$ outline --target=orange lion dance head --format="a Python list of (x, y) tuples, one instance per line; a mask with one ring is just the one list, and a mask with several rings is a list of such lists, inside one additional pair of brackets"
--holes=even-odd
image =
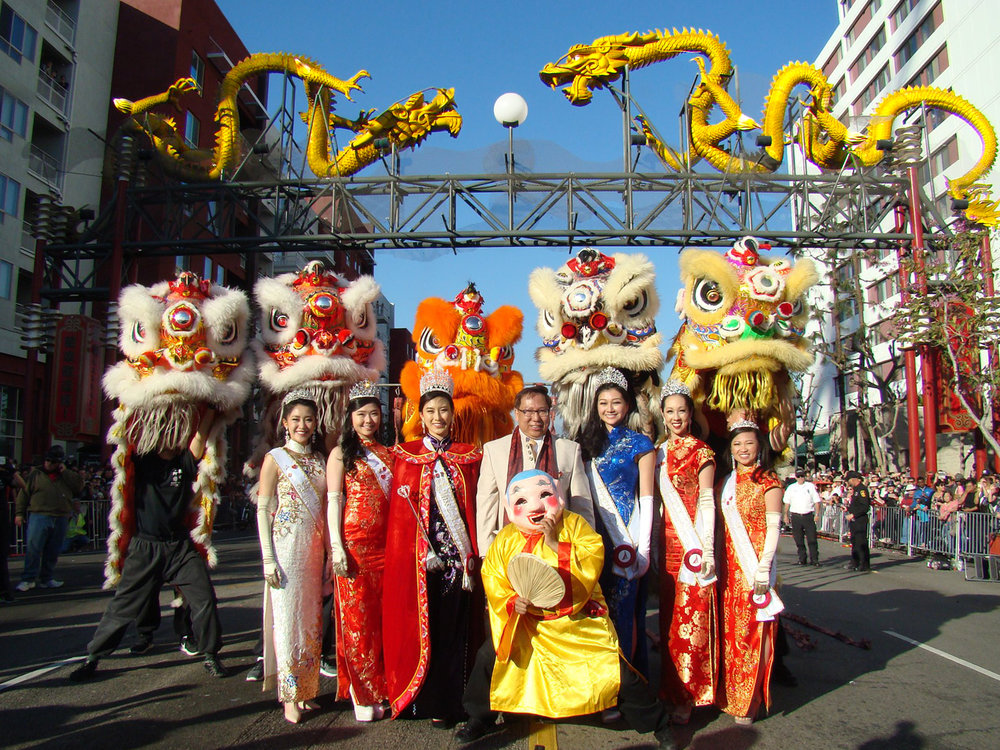
[(472, 282), (451, 301), (430, 297), (418, 305), (413, 335), (417, 350), (416, 361), (407, 362), (401, 373), (401, 386), (407, 401), (403, 411), (403, 440), (414, 440), (422, 436), (418, 410), (420, 377), (432, 369), (447, 370), (454, 382), (455, 421), (452, 430), (453, 440), (478, 445), (510, 433), (513, 427), (510, 415), (515, 395), (523, 388), (523, 377), (512, 368), (514, 356), (513, 345), (522, 337), (523, 313), (513, 306), (502, 306), (489, 315), (483, 313), (484, 300)]

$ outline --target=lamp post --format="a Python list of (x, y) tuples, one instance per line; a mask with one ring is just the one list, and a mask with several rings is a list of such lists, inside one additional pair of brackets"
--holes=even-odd
[(508, 152), (507, 169), (508, 173), (513, 173), (514, 169), (513, 148), (513, 130), (525, 121), (528, 113), (528, 106), (523, 97), (513, 91), (503, 94), (495, 100), (493, 111), (495, 119), (508, 130)]

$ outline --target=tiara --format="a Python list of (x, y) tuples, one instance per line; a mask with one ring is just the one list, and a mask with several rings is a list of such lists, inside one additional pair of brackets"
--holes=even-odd
[(629, 390), (628, 382), (624, 374), (618, 369), (609, 366), (604, 369), (597, 375), (596, 384), (598, 388), (607, 384), (612, 384), (622, 389), (623, 391), (628, 392)]
[(670, 396), (676, 395), (691, 396), (691, 392), (689, 387), (681, 381), (674, 379), (670, 379), (662, 386), (660, 394), (660, 400), (662, 401)]
[(315, 402), (315, 398), (313, 394), (304, 389), (296, 389), (289, 392), (284, 398), (282, 402), (282, 407), (283, 407), (296, 400), (305, 400)]
[(429, 392), (434, 391), (444, 392), (449, 396), (453, 396), (454, 384), (452, 377), (446, 371), (438, 369), (432, 369), (423, 375), (420, 380), (420, 394), (422, 396)]
[(759, 431), (759, 425), (754, 421), (747, 419), (740, 419), (728, 427), (730, 432), (742, 429), (747, 429), (747, 428)]
[(378, 398), (378, 389), (376, 384), (369, 380), (363, 380), (353, 385), (349, 391), (349, 400), (368, 398)]

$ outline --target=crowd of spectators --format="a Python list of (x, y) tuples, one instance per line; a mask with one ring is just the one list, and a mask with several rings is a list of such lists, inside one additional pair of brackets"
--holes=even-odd
[[(909, 542), (912, 546), (950, 554), (954, 552), (960, 514), (977, 514), (966, 518), (962, 549), (971, 554), (984, 554), (992, 544), (991, 552), (1000, 554), (1000, 541), (996, 541), (1000, 526), (1000, 482), (996, 475), (984, 474), (980, 479), (943, 473), (914, 479), (903, 473), (869, 473), (863, 473), (863, 483), (871, 492), (873, 536), (883, 544), (905, 546)], [(840, 518), (849, 498), (849, 489), (842, 472), (817, 471), (808, 478), (816, 485), (824, 504), (817, 508), (817, 527), (822, 534), (840, 534)], [(900, 508), (901, 512), (885, 512), (891, 508)]]

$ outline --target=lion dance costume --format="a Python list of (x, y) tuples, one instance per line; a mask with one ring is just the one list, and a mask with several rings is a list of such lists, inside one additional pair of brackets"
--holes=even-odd
[(107, 397), (118, 400), (107, 439), (115, 448), (112, 460), (115, 476), (111, 491), (110, 529), (104, 588), (116, 587), (130, 541), (135, 531), (135, 499), (133, 495), (133, 461), (136, 454), (185, 449), (205, 404), (219, 411), (207, 439), (205, 454), (199, 462), (193, 500), (187, 519), (191, 539), (212, 567), (217, 559), (210, 540), (219, 485), (225, 477), (226, 447), (225, 428), (237, 418), (250, 390), (255, 374), (251, 355), (247, 350), (249, 306), (246, 294), (202, 280), (192, 272), (182, 272), (171, 282), (161, 282), (150, 287), (135, 285), (125, 288), (119, 298), (120, 346), (125, 358), (107, 371), (102, 381)]

